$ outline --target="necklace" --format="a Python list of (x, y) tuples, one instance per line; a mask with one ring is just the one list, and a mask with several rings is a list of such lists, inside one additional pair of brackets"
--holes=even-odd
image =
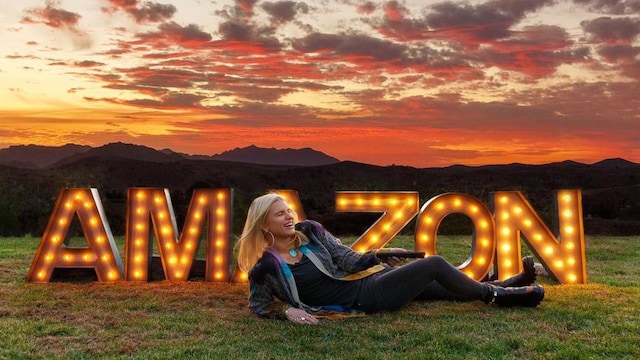
[(297, 257), (298, 253), (296, 249), (295, 248), (288, 250), (288, 254), (293, 258)]

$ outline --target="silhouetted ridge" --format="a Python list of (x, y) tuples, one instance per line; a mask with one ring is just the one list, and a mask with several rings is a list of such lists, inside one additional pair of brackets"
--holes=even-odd
[(177, 154), (167, 154), (157, 150), (144, 146), (118, 142), (106, 144), (100, 147), (90, 149), (90, 150), (70, 156), (56, 163), (55, 165), (69, 164), (80, 160), (81, 159), (99, 157), (97, 158), (114, 157), (135, 160), (153, 162), (172, 162), (184, 159), (183, 157)]
[(296, 149), (286, 148), (288, 149), (261, 148), (253, 145), (243, 148), (238, 148), (212, 156), (211, 159), (216, 160), (272, 165), (307, 166), (317, 166), (333, 164), (341, 162), (335, 158), (309, 148)]
[(606, 168), (632, 168), (639, 164), (637, 164), (621, 158), (612, 158), (610, 159), (606, 159), (602, 161), (593, 164), (593, 166), (597, 167)]
[(86, 146), (71, 144), (58, 147), (35, 145), (23, 145), (11, 146), (4, 149), (0, 149), (0, 164), (24, 168), (39, 168), (48, 166), (70, 156), (85, 152), (90, 150), (91, 146)]

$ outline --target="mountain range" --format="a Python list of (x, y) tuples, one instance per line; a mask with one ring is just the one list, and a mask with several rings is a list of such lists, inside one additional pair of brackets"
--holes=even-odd
[[(268, 149), (251, 146), (210, 156), (181, 154), (168, 149), (158, 150), (134, 144), (114, 143), (95, 148), (71, 144), (59, 147), (48, 147), (31, 145), (0, 148), (0, 236), (43, 233), (60, 189), (77, 187), (98, 189), (114, 235), (124, 232), (127, 192), (129, 187), (158, 187), (170, 189), (178, 223), (186, 214), (193, 188), (234, 188), (234, 233), (240, 233), (247, 209), (252, 199), (270, 189), (288, 189), (297, 190), (307, 217), (323, 222), (328, 228), (339, 234), (360, 234), (380, 216), (374, 213), (337, 213), (335, 209), (335, 191), (417, 191), (422, 204), (437, 195), (449, 192), (458, 192), (475, 196), (490, 207), (495, 191), (521, 191), (546, 224), (556, 224), (554, 191), (565, 189), (581, 189), (585, 234), (640, 235), (640, 165), (623, 159), (608, 159), (592, 164), (567, 161), (540, 165), (514, 164), (480, 166), (476, 167), (457, 165), (439, 168), (417, 168), (406, 166), (378, 166), (337, 159), (312, 149)], [(462, 229), (469, 230), (468, 218), (444, 220), (439, 229), (444, 233), (457, 233)]]
[(253, 145), (243, 148), (238, 148), (210, 156), (204, 155), (192, 155), (175, 152), (170, 149), (157, 150), (144, 146), (117, 142), (97, 147), (72, 144), (56, 147), (33, 145), (21, 145), (0, 149), (0, 164), (22, 168), (33, 168), (31, 169), (53, 167), (75, 162), (85, 158), (98, 157), (115, 157), (153, 162), (173, 162), (183, 160), (213, 160), (270, 165), (307, 166), (318, 166), (338, 163), (340, 160), (310, 148), (296, 149), (289, 149), (261, 148)]

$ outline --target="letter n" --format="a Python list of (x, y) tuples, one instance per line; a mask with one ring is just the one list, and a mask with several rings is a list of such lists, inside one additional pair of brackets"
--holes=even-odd
[(521, 271), (520, 259), (521, 255), (520, 235), (523, 234), (527, 244), (551, 275), (563, 284), (586, 284), (587, 280), (585, 247), (582, 212), (581, 195), (580, 190), (562, 190), (557, 192), (556, 201), (556, 206), (559, 228), (559, 234), (557, 238), (542, 221), (529, 203), (520, 192), (496, 192), (494, 196), (497, 248), (497, 270), (500, 279), (505, 279)]

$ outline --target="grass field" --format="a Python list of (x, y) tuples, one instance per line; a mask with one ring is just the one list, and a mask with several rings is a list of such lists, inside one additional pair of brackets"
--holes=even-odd
[[(640, 359), (640, 237), (587, 237), (587, 262), (589, 285), (559, 285), (549, 279), (540, 279), (546, 290), (546, 298), (538, 308), (500, 308), (479, 303), (416, 302), (397, 312), (344, 320), (324, 321), (317, 326), (305, 326), (282, 321), (263, 320), (249, 315), (247, 308), (247, 286), (242, 284), (219, 284), (199, 282), (173, 283), (163, 281), (144, 283), (119, 282), (115, 284), (55, 282), (47, 284), (26, 284), (25, 278), (39, 242), (38, 238), (0, 238), (0, 359), (91, 359), (95, 358), (148, 359), (190, 358), (203, 359), (479, 359)], [(439, 241), (438, 248), (441, 254), (454, 263), (461, 263), (468, 254), (467, 238), (450, 237)], [(411, 248), (412, 238), (394, 238), (394, 245)]]

